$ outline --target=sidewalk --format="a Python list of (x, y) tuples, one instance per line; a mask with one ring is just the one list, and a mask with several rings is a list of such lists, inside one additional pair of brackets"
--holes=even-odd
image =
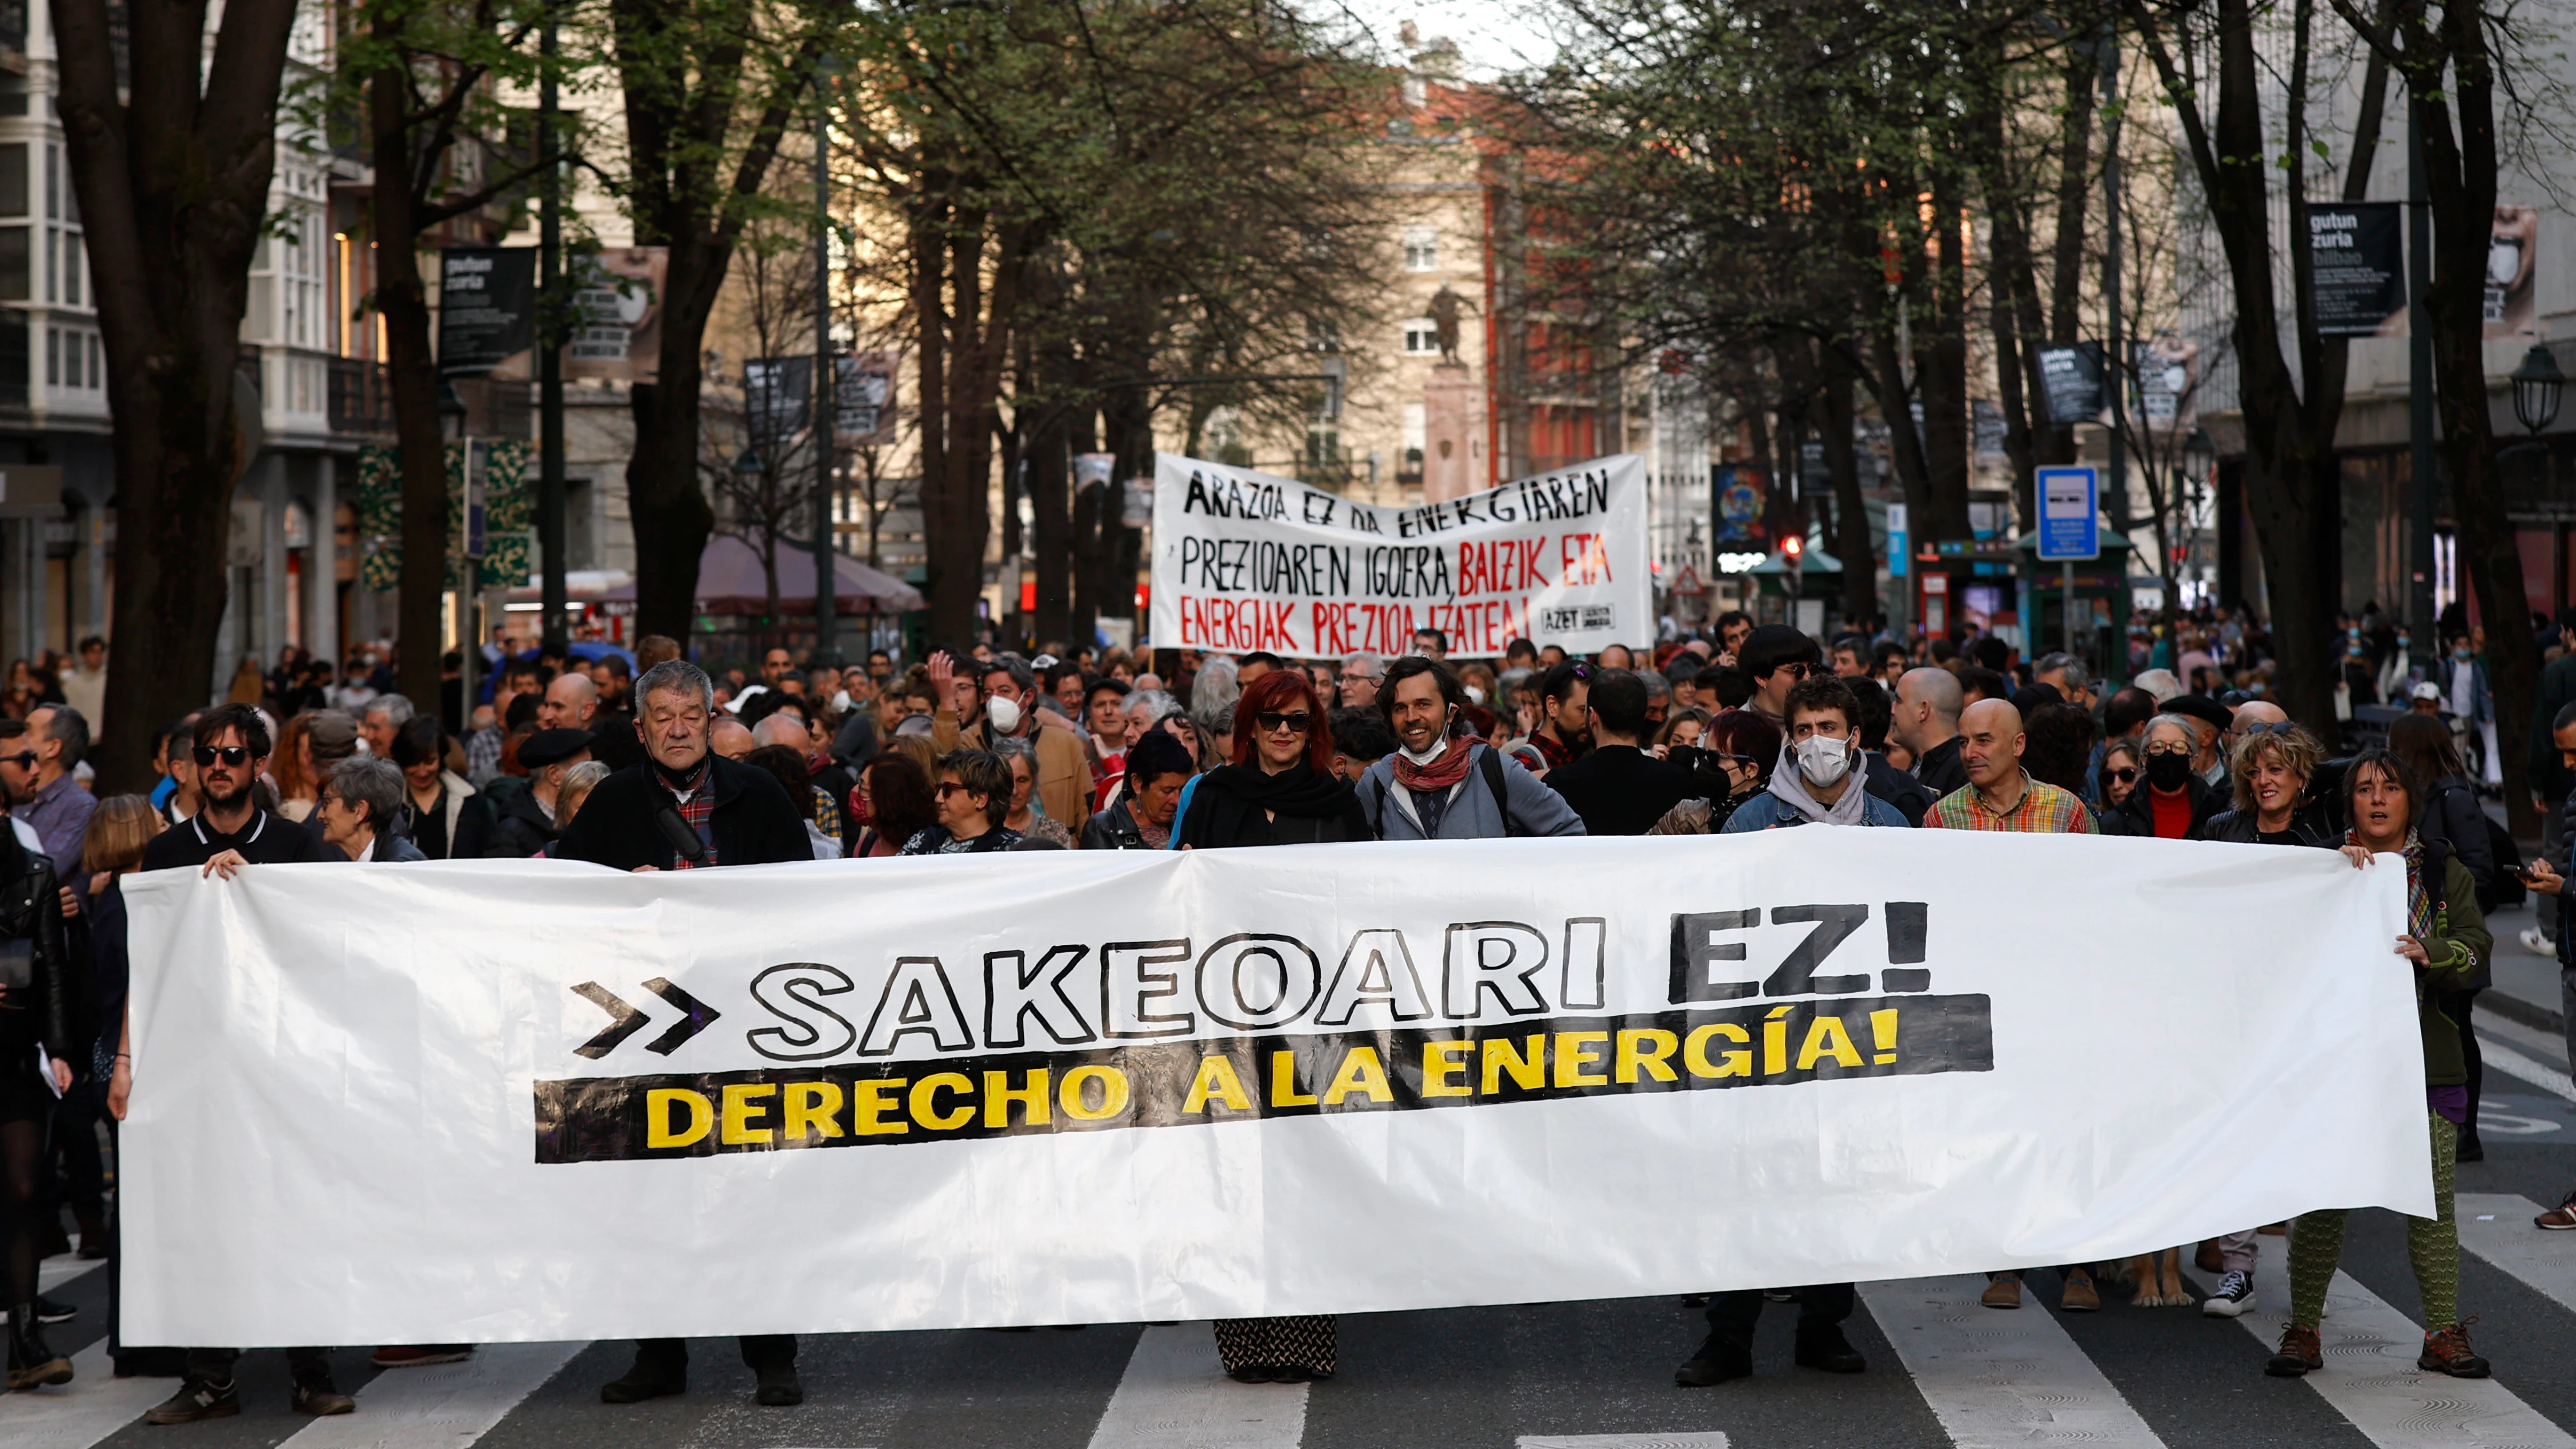
[(2477, 1001), (2478, 1009), (2554, 1035), (2563, 1034), (2559, 969), (2553, 956), (2534, 955), (2518, 937), (2536, 921), (2533, 908), (2528, 904), (2515, 909), (2498, 911), (2487, 919), (2495, 941), (2492, 975), (2494, 986)]

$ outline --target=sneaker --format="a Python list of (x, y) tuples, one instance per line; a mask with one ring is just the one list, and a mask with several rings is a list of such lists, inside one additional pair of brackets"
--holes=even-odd
[(2576, 1229), (2576, 1190), (2571, 1190), (2557, 1207), (2536, 1216), (2533, 1220), (2535, 1226), (2543, 1230), (2563, 1230)]
[(169, 1399), (147, 1411), (142, 1418), (146, 1424), (171, 1425), (234, 1416), (240, 1414), (240, 1402), (235, 1382), (230, 1380), (218, 1384), (192, 1379), (182, 1383), (180, 1390)]
[(35, 1300), (38, 1322), (49, 1325), (67, 1322), (77, 1318), (79, 1310), (75, 1307), (39, 1295)]
[(2059, 1306), (2062, 1311), (2095, 1311), (2100, 1307), (2100, 1298), (2089, 1273), (2082, 1269), (2068, 1269), (2064, 1276), (2064, 1283)]
[(398, 1345), (379, 1347), (371, 1356), (371, 1361), (377, 1368), (388, 1369), (463, 1362), (472, 1356), (471, 1345)]
[(2278, 1352), (2267, 1361), (2265, 1372), (2269, 1377), (2297, 1377), (2322, 1368), (2321, 1342), (2317, 1330), (2292, 1323), (2285, 1327)]
[(2253, 1307), (2252, 1273), (2244, 1270), (2231, 1270), (2224, 1273), (2215, 1292), (2202, 1303), (2201, 1308), (2205, 1316), (2228, 1318), (2237, 1318)]
[(2419, 1368), (2459, 1378), (2482, 1379), (2490, 1376), (2491, 1369), (2488, 1361), (2474, 1353), (2470, 1346), (2466, 1322), (2452, 1324), (2425, 1335), (2423, 1349), (2418, 1361)]
[(1751, 1376), (1753, 1368), (1749, 1347), (1729, 1341), (1712, 1331), (1692, 1358), (1676, 1369), (1674, 1377), (1676, 1385), (1682, 1387), (1704, 1387)]
[(2022, 1292), (2021, 1279), (2017, 1273), (1995, 1277), (1981, 1295), (1980, 1301), (1983, 1306), (1998, 1309), (2017, 1309), (2021, 1306)]
[(332, 1380), (326, 1377), (309, 1382), (298, 1382), (292, 1389), (290, 1405), (294, 1412), (315, 1417), (341, 1416), (353, 1413), (356, 1406), (354, 1398), (338, 1391)]
[(2524, 928), (2518, 938), (2523, 946), (2534, 954), (2543, 957), (2555, 957), (2554, 943), (2536, 926)]
[(1840, 1374), (1853, 1374), (1865, 1372), (1866, 1361), (1849, 1343), (1839, 1325), (1825, 1325), (1811, 1332), (1803, 1331), (1797, 1335), (1794, 1361), (1797, 1366)]

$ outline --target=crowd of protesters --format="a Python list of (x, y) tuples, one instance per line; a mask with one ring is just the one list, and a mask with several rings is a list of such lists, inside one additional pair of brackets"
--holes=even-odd
[[(493, 660), (487, 698), (467, 700), (454, 667), (438, 716), (417, 713), (374, 660), (246, 662), (230, 699), (160, 730), (150, 793), (97, 800), (83, 784), (91, 721), (60, 686), (0, 716), (0, 936), (31, 945), (0, 987), (0, 1061), (48, 1060), (47, 1074), (0, 1072), (12, 1390), (69, 1381), (43, 1330), (69, 1313), (36, 1293), (41, 1256), (114, 1252), (113, 1212), (98, 1146), (132, 1089), (121, 877), (136, 870), (189, 869), (224, 877), (259, 862), (556, 858), (649, 872), (826, 859), (1064, 849), (1164, 850), (1519, 836), (1738, 834), (1808, 825), (2099, 834), (2341, 850), (2359, 869), (2395, 855), (2408, 875), (2409, 931), (2393, 948), (2416, 965), (2438, 1216), (2408, 1224), (2427, 1320), (2421, 1365), (2460, 1377), (2486, 1374), (2458, 1312), (2453, 1163), (2477, 1160), (2478, 1054), (2468, 1015), (2492, 960), (2484, 913), (2527, 883), (2549, 899), (2547, 944), (2569, 960), (2564, 859), (2525, 871), (2486, 820), (2455, 724), (2424, 710), (2392, 724), (2385, 745), (2342, 757), (2255, 692), (2218, 692), (2220, 663), (2148, 655), (2136, 684), (2106, 692), (2081, 660), (2058, 653), (2023, 662), (1992, 636), (1915, 646), (1856, 634), (1830, 642), (1728, 613), (1703, 636), (1579, 657), (1517, 641), (1499, 660), (1452, 661), (1435, 631), (1399, 658), (941, 649), (906, 667), (882, 649), (850, 668), (798, 664), (786, 648), (711, 678), (662, 637), (590, 661), (537, 654)], [(1710, 1295), (1707, 1340), (1675, 1376), (1694, 1387), (1750, 1375), (1754, 1324), (1768, 1299), (1797, 1302), (1796, 1362), (1838, 1374), (1866, 1368), (1845, 1334), (1852, 1284)], [(1336, 1370), (1333, 1318), (1220, 1321), (1215, 1331), (1225, 1372), (1245, 1381), (1306, 1381)], [(2291, 1376), (2318, 1367), (2317, 1322), (2341, 1246), (2341, 1213), (2302, 1216), (2289, 1243), (2290, 1322), (2268, 1372)], [(183, 1379), (148, 1422), (181, 1423), (239, 1412), (233, 1349), (126, 1350), (110, 1326), (116, 1371)], [(2198, 1246), (2218, 1285), (2203, 1312), (2232, 1318), (2251, 1306), (2261, 1224)], [(684, 1342), (647, 1340), (601, 1398), (624, 1404), (686, 1391)], [(801, 1402), (792, 1335), (743, 1338), (761, 1404)], [(324, 1416), (353, 1410), (318, 1347), (289, 1351), (295, 1409)], [(2060, 1310), (2099, 1307), (2094, 1265), (2060, 1268)], [(454, 1362), (469, 1346), (380, 1346), (385, 1368)], [(2021, 1308), (2025, 1275), (2002, 1271), (1982, 1291), (1989, 1308)], [(2556, 716), (2554, 747), (2576, 771), (2576, 701)], [(2256, 647), (2241, 629), (2172, 640), (2239, 651)], [(2576, 1227), (2576, 1193), (2540, 1227)]]

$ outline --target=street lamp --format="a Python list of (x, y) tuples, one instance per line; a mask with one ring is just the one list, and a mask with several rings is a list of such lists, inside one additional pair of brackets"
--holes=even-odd
[(2551, 350), (2545, 345), (2535, 344), (2528, 351), (2520, 366), (2511, 374), (2515, 416), (2526, 432), (2535, 436), (2550, 426), (2558, 414), (2566, 379)]

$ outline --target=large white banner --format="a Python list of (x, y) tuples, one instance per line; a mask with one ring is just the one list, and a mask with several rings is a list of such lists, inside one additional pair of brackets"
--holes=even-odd
[(132, 878), (136, 1085), (122, 1160), (125, 1340), (143, 1344), (378, 1343), (900, 1329), (1430, 1308), (1884, 1278), (2085, 1261), (2188, 1242), (2327, 1205), (2432, 1210), (2420, 1048), (2394, 859), (2360, 872), (2332, 853), (2128, 839), (1813, 829), (1728, 837), (1539, 840), (897, 859), (629, 876), (560, 862), (250, 867), (229, 884), (180, 871)]
[(1606, 457), (1443, 502), (1404, 508), (1379, 508), (1287, 478), (1170, 454), (1158, 454), (1152, 541), (1150, 638), (1159, 646), (1239, 653), (1258, 649), (1294, 657), (1337, 657), (1363, 649), (1390, 656), (1410, 652), (1415, 629), (1443, 630), (1451, 657), (1498, 657), (1515, 637), (1584, 654), (1616, 642), (1641, 647), (1654, 641), (1644, 470), (1636, 454)]

